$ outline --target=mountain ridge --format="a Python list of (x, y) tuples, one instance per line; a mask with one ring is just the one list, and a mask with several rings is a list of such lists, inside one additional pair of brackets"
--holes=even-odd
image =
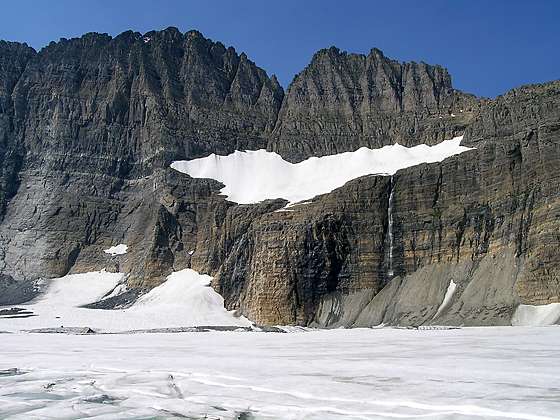
[[(0, 277), (0, 294), (18, 282), (23, 286), (38, 279), (103, 269), (127, 273), (129, 286), (142, 292), (161, 283), (171, 272), (189, 268), (214, 276), (213, 286), (223, 297), (227, 306), (260, 323), (330, 326), (366, 326), (378, 323), (401, 324), (441, 323), (482, 325), (509, 324), (518, 304), (547, 304), (559, 301), (560, 258), (555, 247), (556, 212), (560, 207), (558, 189), (560, 81), (521, 87), (495, 99), (479, 98), (453, 89), (447, 69), (422, 63), (399, 63), (373, 48), (368, 55), (342, 52), (335, 47), (320, 50), (284, 92), (277, 80), (233, 48), (205, 38), (199, 31), (180, 32), (170, 28), (144, 34), (128, 31), (115, 37), (94, 33), (51, 44), (38, 52), (23, 44), (0, 42)], [(210, 179), (195, 179), (170, 169), (171, 162), (248, 149), (268, 149), (295, 164), (307, 158), (399, 143), (405, 146), (430, 145), (464, 134), (463, 145), (477, 148), (464, 155), (400, 170), (392, 177), (361, 177), (288, 212), (276, 212), (286, 204), (284, 200), (269, 200), (251, 205), (236, 205), (218, 194), (222, 184)], [(127, 244), (129, 253), (112, 257), (102, 251), (118, 243)], [(444, 310), (438, 310), (452, 279), (457, 288)]]

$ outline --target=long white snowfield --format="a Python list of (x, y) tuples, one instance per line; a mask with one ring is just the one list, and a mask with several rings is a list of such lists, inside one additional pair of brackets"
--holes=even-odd
[(220, 191), (231, 201), (241, 204), (255, 203), (268, 199), (284, 198), (292, 203), (310, 199), (318, 195), (330, 192), (351, 180), (362, 176), (375, 174), (390, 175), (401, 169), (424, 163), (440, 162), (447, 158), (473, 149), (460, 145), (462, 136), (439, 143), (433, 146), (419, 145), (410, 148), (397, 144), (376, 149), (361, 148), (356, 151), (321, 157), (312, 157), (299, 163), (293, 164), (282, 159), (280, 155), (265, 150), (249, 151), (238, 151), (226, 156), (212, 154), (208, 157), (185, 161), (176, 161), (171, 164), (171, 168), (195, 178), (210, 178), (221, 182), (226, 186)]

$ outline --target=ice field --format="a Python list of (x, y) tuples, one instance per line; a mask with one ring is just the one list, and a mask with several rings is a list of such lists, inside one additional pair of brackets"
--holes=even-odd
[(317, 331), (290, 333), (225, 332), (158, 334), (75, 335), (18, 333), (1, 334), (0, 383), (0, 419), (109, 419), (186, 418), (227, 419), (342, 419), (413, 418), (448, 419), (478, 418), (551, 419), (560, 418), (560, 326), (545, 327), (494, 327), (445, 330), (368, 329)]

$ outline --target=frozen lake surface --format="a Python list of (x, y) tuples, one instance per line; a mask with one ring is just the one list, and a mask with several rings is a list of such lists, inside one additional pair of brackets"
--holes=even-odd
[(91, 335), (37, 334), (22, 333), (0, 334), (0, 419), (66, 419), (89, 418), (100, 419), (195, 418), (218, 419), (345, 419), (412, 418), (450, 419), (473, 418), (551, 419), (560, 417), (560, 327), (505, 327), (444, 330), (358, 329), (291, 333), (221, 332), (166, 334)]

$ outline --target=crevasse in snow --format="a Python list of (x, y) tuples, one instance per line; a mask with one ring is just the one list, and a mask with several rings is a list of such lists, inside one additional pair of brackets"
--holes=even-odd
[(176, 161), (171, 164), (171, 168), (196, 178), (211, 178), (221, 182), (226, 186), (220, 191), (231, 201), (243, 204), (255, 203), (268, 199), (284, 198), (291, 203), (307, 200), (321, 194), (327, 193), (358, 177), (375, 174), (384, 175), (393, 175), (397, 170), (423, 163), (438, 162), (452, 156), (472, 149), (460, 145), (463, 136), (444, 141), (434, 146), (420, 145), (409, 148), (396, 144), (378, 149), (361, 148), (355, 151), (320, 157), (312, 157), (302, 162), (293, 164), (282, 159), (280, 155), (265, 150), (249, 151), (237, 151), (227, 156), (211, 155), (207, 157), (188, 161)]

